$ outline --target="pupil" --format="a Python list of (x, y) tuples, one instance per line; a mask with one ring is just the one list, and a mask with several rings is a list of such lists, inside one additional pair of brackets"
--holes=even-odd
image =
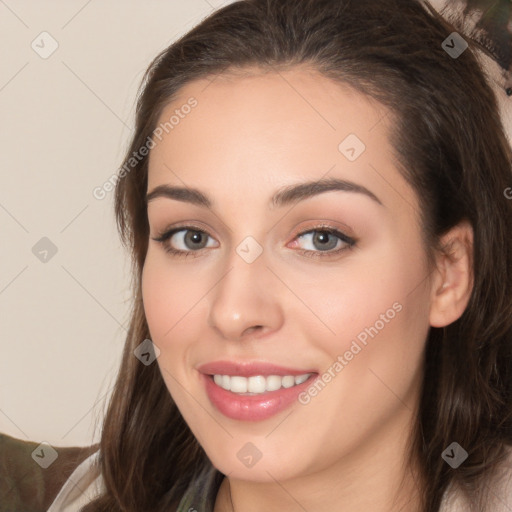
[(202, 234), (199, 232), (191, 232), (191, 234), (190, 238), (192, 239), (192, 243), (195, 244), (200, 244)]
[(325, 250), (326, 246), (327, 248), (334, 248), (336, 245), (336, 240), (334, 240), (334, 246), (330, 247), (327, 247), (327, 245), (329, 241), (330, 233), (324, 232), (318, 232), (315, 238), (315, 241), (322, 245)]

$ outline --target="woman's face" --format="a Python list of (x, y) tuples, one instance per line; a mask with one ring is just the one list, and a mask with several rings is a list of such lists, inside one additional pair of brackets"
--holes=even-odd
[[(382, 106), (355, 91), (313, 73), (296, 68), (285, 72), (223, 77), (189, 83), (163, 113), (159, 122), (168, 124), (158, 130), (150, 153), (148, 193), (161, 186), (198, 191), (209, 200), (209, 208), (190, 192), (155, 194), (148, 204), (150, 239), (143, 274), (143, 302), (152, 340), (161, 352), (157, 361), (166, 384), (181, 413), (214, 465), (222, 472), (236, 478), (258, 481), (282, 480), (318, 472), (361, 456), (395, 459), (402, 454), (407, 431), (414, 417), (422, 371), (422, 354), (429, 327), (430, 291), (427, 265), (420, 232), (418, 198), (396, 168), (387, 136), (392, 117)], [(301, 187), (305, 183), (340, 180), (335, 188)], [(162, 244), (152, 239), (171, 230), (177, 231)], [(303, 374), (313, 374), (300, 385)], [(166, 252), (166, 248), (181, 252), (177, 255)]]

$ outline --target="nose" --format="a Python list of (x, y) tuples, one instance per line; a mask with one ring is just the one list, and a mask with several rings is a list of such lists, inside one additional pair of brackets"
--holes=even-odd
[(229, 268), (208, 296), (210, 298), (208, 324), (222, 339), (236, 341), (255, 337), (261, 337), (280, 328), (284, 319), (283, 311), (284, 287), (266, 265), (264, 258), (261, 256), (252, 263), (247, 263), (235, 253)]

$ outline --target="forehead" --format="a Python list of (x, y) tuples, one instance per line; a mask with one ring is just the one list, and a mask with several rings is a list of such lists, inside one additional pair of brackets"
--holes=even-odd
[[(280, 71), (258, 71), (252, 68), (213, 76), (192, 82), (182, 88), (175, 99), (166, 106), (160, 116), (158, 124), (163, 127), (174, 117), (172, 124), (163, 135), (168, 141), (169, 145), (178, 146), (182, 139), (190, 136), (193, 128), (198, 144), (206, 145), (210, 142), (220, 148), (229, 144), (222, 144), (228, 134), (231, 141), (246, 141), (245, 148), (250, 150), (250, 142), (257, 141), (261, 144), (295, 142), (318, 134), (325, 138), (325, 145), (331, 144), (338, 148), (339, 139), (350, 132), (367, 141), (378, 139), (386, 143), (386, 123), (382, 121), (391, 114), (384, 106), (346, 85), (329, 79), (317, 72), (307, 68), (297, 68)], [(186, 104), (194, 99), (198, 104), (190, 110)], [(380, 130), (373, 131), (377, 124), (381, 124)], [(172, 132), (173, 137), (165, 137)]]
[[(159, 119), (159, 126), (163, 128), (160, 140), (150, 152), (148, 190), (159, 184), (184, 182), (216, 190), (228, 181), (247, 187), (247, 191), (256, 191), (266, 184), (287, 184), (298, 179), (320, 179), (326, 175), (355, 180), (385, 196), (412, 194), (408, 186), (395, 168), (393, 152), (388, 136), (394, 116), (386, 107), (348, 86), (331, 80), (312, 70), (297, 68), (274, 72), (263, 72), (253, 69), (210, 77), (192, 82), (183, 87), (173, 101), (166, 106)], [(385, 182), (390, 180), (394, 185), (394, 192)]]

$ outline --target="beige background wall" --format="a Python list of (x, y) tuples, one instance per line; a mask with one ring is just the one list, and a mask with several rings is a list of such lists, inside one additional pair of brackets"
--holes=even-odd
[(122, 249), (115, 228), (111, 194), (99, 201), (91, 192), (117, 171), (131, 132), (136, 91), (144, 71), (153, 56), (211, 12), (230, 1), (210, 0), (62, 0), (58, 1), (0, 0), (0, 121), (2, 127), (0, 145), (0, 431), (22, 439), (48, 442), (55, 446), (91, 444), (99, 439), (99, 428), (94, 432), (94, 424), (100, 419), (118, 367), (128, 319), (129, 303), (129, 261)]

